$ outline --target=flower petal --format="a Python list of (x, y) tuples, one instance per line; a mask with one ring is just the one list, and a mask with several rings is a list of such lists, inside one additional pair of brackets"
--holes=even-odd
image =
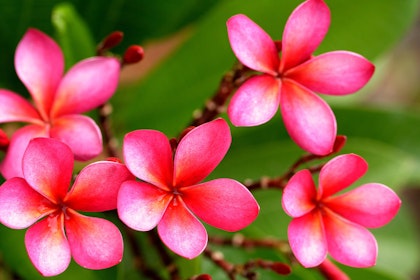
[(296, 218), (304, 215), (310, 212), (316, 207), (315, 203), (317, 195), (315, 185), (311, 175), (310, 171), (305, 169), (298, 172), (291, 178), (284, 189), (282, 199), (282, 205), (285, 212), (290, 216)]
[(228, 231), (237, 231), (251, 224), (256, 218), (259, 212), (259, 205), (248, 189), (238, 182), (231, 179), (218, 179), (182, 189), (182, 199), (190, 210), (197, 216), (205, 222), (215, 227)]
[(120, 65), (117, 59), (105, 57), (94, 57), (82, 61), (78, 63), (69, 70), (63, 78), (57, 91), (51, 115), (54, 116), (60, 116), (68, 114), (76, 114), (83, 113), (98, 107), (108, 101), (114, 93), (118, 84), (120, 69)]
[(124, 181), (136, 179), (129, 171), (125, 165), (115, 162), (105, 161), (101, 161), (90, 164), (83, 169), (81, 171), (77, 177), (73, 186), (64, 200), (64, 203), (69, 207), (76, 210), (91, 212), (99, 212), (117, 209), (117, 196), (121, 185)]
[(118, 195), (118, 201), (117, 208), (119, 217), (128, 227), (141, 231), (147, 231), (153, 229), (158, 224), (162, 217), (172, 198), (172, 195), (153, 185), (146, 183), (132, 180), (122, 183)]
[(280, 81), (272, 76), (266, 75), (250, 77), (243, 85), (241, 85), (232, 98), (228, 107), (228, 114), (231, 121), (235, 126), (256, 126), (268, 122), (275, 114), (278, 110), (280, 101)]
[(331, 109), (326, 102), (314, 93), (295, 83), (289, 80), (283, 82), (280, 105), (284, 123), (291, 138), (303, 149), (311, 153), (318, 155), (327, 155), (332, 151), (336, 137), (337, 127), (335, 117)]
[(338, 216), (330, 211), (324, 211), (324, 223), (328, 244), (328, 248), (329, 252), (334, 259), (343, 264), (349, 266), (362, 268), (363, 267), (369, 267), (375, 265), (377, 254), (377, 244), (375, 238), (368, 230), (361, 226), (350, 222)]
[(1, 106), (0, 115), (0, 123), (7, 122), (13, 122), (17, 121), (21, 122), (42, 123), (41, 118), (36, 110), (26, 99), (15, 93), (4, 89), (0, 89), (0, 102)]
[(203, 252), (207, 244), (207, 233), (204, 227), (189, 211), (185, 206), (181, 199), (177, 198), (174, 198), (166, 210), (164, 215), (158, 226), (158, 233), (164, 244), (177, 254), (183, 257), (190, 259), (194, 258)]
[(326, 206), (336, 213), (353, 222), (361, 225), (365, 227), (375, 228), (383, 226), (392, 220), (397, 213), (401, 205), (401, 201), (395, 192), (385, 185), (374, 183), (369, 183), (336, 197), (332, 197), (324, 202)]
[(24, 177), (30, 186), (35, 190), (49, 199), (54, 203), (61, 202), (67, 192), (71, 181), (74, 161), (72, 152), (65, 144), (57, 140), (49, 138), (36, 138), (31, 140), (23, 157), (23, 171)]
[(201, 125), (188, 132), (181, 140), (178, 145), (174, 159), (174, 186), (179, 188), (196, 184), (208, 176), (221, 161), (229, 149), (231, 142), (230, 128), (225, 120), (220, 118)]
[(308, 0), (297, 7), (292, 13), (288, 19), (285, 26), (282, 38), (282, 56), (280, 68), (280, 72), (284, 72), (293, 67), (296, 66), (310, 58), (312, 54), (324, 38), (328, 30), (330, 23), (330, 12), (328, 6), (321, 0)]
[(53, 204), (37, 192), (32, 189), (23, 178), (13, 178), (6, 181), (0, 188), (0, 212), (0, 222), (9, 227), (15, 229), (22, 229), (31, 225), (44, 216), (52, 212), (55, 208)]
[(55, 93), (62, 76), (64, 69), (64, 58), (60, 48), (50, 37), (36, 29), (31, 28), (27, 31), (17, 47), (15, 55), (15, 66), (17, 74), (31, 94), (34, 101), (43, 118), (47, 119), (52, 105)]
[(23, 127), (16, 131), (13, 135), (6, 153), (4, 158), (2, 162), (0, 162), (0, 170), (2, 174), (6, 179), (16, 177), (23, 177), (22, 166), (22, 161), (23, 155), (27, 147), (30, 140), (36, 137), (49, 137), (45, 127), (37, 125), (29, 125)]
[(25, 236), (25, 243), (28, 254), (31, 261), (39, 272), (44, 276), (54, 276), (59, 274), (66, 270), (71, 260), (71, 254), (69, 245), (64, 232), (63, 223), (64, 215), (53, 215), (55, 216), (50, 216), (35, 224), (28, 229)]
[(375, 68), (373, 64), (363, 57), (355, 53), (344, 51), (335, 51), (326, 53), (313, 58), (302, 64), (292, 69), (285, 74), (288, 78), (292, 79), (303, 85), (313, 91), (327, 94), (338, 95), (343, 95), (355, 92), (362, 88), (369, 80), (372, 76)]
[(348, 187), (365, 174), (368, 168), (367, 162), (361, 157), (355, 154), (344, 154), (336, 157), (332, 159), (324, 165), (320, 172), (319, 179), (319, 196), (325, 198), (326, 198)]
[(72, 255), (76, 263), (83, 267), (90, 269), (104, 269), (115, 265), (121, 262), (123, 254), (123, 241), (121, 233), (114, 224), (104, 219), (84, 216), (74, 211), (67, 211), (68, 216), (65, 220), (65, 228)]
[(325, 260), (327, 253), (327, 243), (322, 222), (321, 214), (317, 211), (312, 211), (305, 215), (298, 218), (293, 219), (289, 225), (288, 230), (288, 236), (290, 245), (293, 253), (300, 263), (305, 267), (314, 267), (319, 265)]
[(169, 191), (170, 190), (168, 186), (172, 186), (173, 176), (173, 167), (172, 150), (167, 137), (161, 132), (153, 130), (137, 130), (126, 134), (124, 138), (123, 148), (124, 160), (129, 170), (137, 177), (142, 180)]
[(227, 22), (227, 28), (229, 40), (233, 51), (238, 59), (245, 65), (252, 69), (272, 75), (276, 75), (279, 63), (279, 56), (275, 44), (269, 35), (260, 27), (245, 15), (239, 14), (231, 17)]
[(89, 160), (99, 155), (102, 151), (102, 136), (100, 130), (94, 121), (90, 117), (79, 115), (67, 115), (54, 120), (53, 126), (50, 131), (51, 137), (58, 139), (68, 145), (72, 151), (76, 160), (84, 161)]

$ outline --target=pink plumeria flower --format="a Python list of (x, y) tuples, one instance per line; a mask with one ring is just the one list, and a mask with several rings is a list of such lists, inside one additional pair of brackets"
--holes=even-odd
[(284, 190), (282, 201), (283, 207), (286, 213), (293, 218), (288, 228), (289, 243), (294, 254), (301, 264), (306, 267), (314, 267), (320, 265), (325, 259), (328, 252), (336, 261), (352, 267), (367, 267), (372, 266), (376, 263), (377, 253), (377, 243), (374, 236), (365, 228), (377, 228), (385, 225), (396, 215), (400, 207), (401, 201), (394, 191), (384, 185), (377, 183), (368, 183), (342, 194), (336, 194), (350, 186), (367, 171), (368, 166), (365, 160), (356, 154), (346, 154), (334, 158), (324, 165), (320, 172), (318, 189), (317, 190), (309, 170), (301, 170), (291, 178)]
[(318, 92), (333, 95), (343, 95), (352, 93), (358, 90), (366, 84), (374, 72), (374, 66), (362, 56), (348, 51), (335, 51), (316, 56), (311, 55), (321, 42), (327, 32), (330, 22), (330, 12), (326, 4), (321, 0), (308, 0), (296, 8), (287, 21), (283, 34), (281, 46), (281, 58), (279, 58), (278, 51), (275, 43), (265, 31), (245, 15), (235, 15), (228, 20), (227, 25), (229, 40), (234, 53), (241, 62), (248, 67), (263, 74), (253, 76), (244, 83), (233, 96), (228, 108), (228, 114), (233, 124), (237, 126), (253, 126), (265, 123), (273, 117), (280, 106), (281, 112), (286, 129), (293, 140), (303, 149), (317, 155), (325, 155), (331, 152), (336, 135), (336, 122), (334, 114), (326, 102), (313, 92)]
[(162, 132), (151, 130), (139, 130), (128, 133), (124, 138), (123, 151), (126, 164), (129, 170), (142, 181), (128, 181), (123, 183), (118, 194), (118, 213), (121, 220), (127, 225), (135, 230), (144, 231), (152, 230), (157, 224), (158, 234), (162, 240), (171, 250), (180, 255), (190, 259), (199, 255), (206, 248), (208, 236), (205, 228), (195, 215), (212, 226), (228, 231), (237, 231), (247, 226), (258, 216), (259, 206), (247, 188), (240, 183), (232, 179), (217, 179), (206, 182), (200, 182), (209, 175), (224, 157), (231, 143), (231, 137), (228, 124), (221, 118), (197, 127), (188, 132), (179, 143), (174, 156), (168, 139)]
[(115, 225), (104, 219), (82, 215), (76, 211), (93, 212), (99, 212), (116, 209), (118, 189), (123, 181), (134, 178), (123, 164), (109, 161), (104, 161), (93, 163), (85, 167), (77, 177), (71, 189), (69, 190), (72, 174), (74, 160), (72, 151), (63, 143), (57, 140), (48, 138), (36, 138), (31, 140), (23, 157), (23, 178), (15, 177), (7, 180), (0, 189), (0, 221), (9, 228), (20, 229), (29, 227), (25, 236), (25, 244), (30, 259), (38, 271), (45, 276), (52, 276), (57, 275), (65, 271), (69, 264), (72, 256), (76, 263), (86, 268), (93, 269), (104, 269), (119, 263), (122, 259), (123, 249), (123, 243), (121, 233)]
[(114, 58), (96, 57), (84, 60), (76, 64), (63, 76), (64, 66), (64, 59), (60, 47), (47, 35), (35, 29), (29, 29), (19, 43), (15, 55), (15, 67), (18, 76), (28, 90), (33, 100), (34, 106), (20, 95), (5, 89), (0, 89), (0, 123), (9, 122), (25, 122), (30, 124), (18, 130), (12, 137), (9, 149), (0, 168), (1, 173), (7, 178), (22, 176), (21, 165), (22, 156), (31, 138), (39, 137), (49, 137), (58, 139), (67, 144), (73, 152), (76, 160), (88, 160), (98, 155), (102, 150), (102, 138), (99, 128), (92, 119), (81, 114), (99, 106), (106, 102), (114, 93), (118, 83), (120, 68), (118, 60)]

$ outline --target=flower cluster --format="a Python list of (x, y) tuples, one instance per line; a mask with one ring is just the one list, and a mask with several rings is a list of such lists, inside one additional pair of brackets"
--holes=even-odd
[[(229, 125), (223, 118), (209, 119), (203, 124), (186, 130), (179, 139), (169, 139), (160, 131), (142, 129), (129, 132), (124, 137), (122, 148), (124, 163), (118, 161), (96, 161), (85, 166), (73, 180), (74, 160), (91, 160), (102, 152), (102, 138), (99, 126), (90, 118), (81, 114), (103, 105), (111, 98), (117, 87), (121, 65), (117, 58), (100, 56), (86, 59), (76, 64), (65, 75), (63, 55), (59, 47), (50, 37), (35, 29), (29, 29), (17, 47), (15, 58), (16, 73), (30, 93), (33, 103), (10, 90), (0, 89), (0, 122), (23, 122), (28, 124), (15, 131), (10, 139), (0, 129), (0, 150), (6, 151), (0, 169), (6, 181), (0, 188), (0, 223), (14, 229), (27, 229), (24, 242), (30, 259), (38, 271), (45, 276), (57, 275), (65, 271), (71, 260), (88, 269), (104, 269), (118, 264), (123, 258), (123, 238), (118, 227), (104, 218), (86, 216), (79, 212), (101, 212), (115, 210), (123, 225), (138, 231), (149, 231), (157, 227), (158, 236), (168, 248), (180, 256), (191, 259), (201, 254), (207, 246), (208, 234), (202, 222), (225, 231), (233, 232), (245, 228), (257, 218), (260, 207), (248, 188), (234, 179), (222, 178), (205, 181), (226, 155), (232, 142)], [(368, 82), (374, 71), (374, 65), (360, 55), (346, 51), (335, 51), (315, 56), (314, 52), (325, 36), (330, 23), (330, 12), (323, 0), (307, 0), (295, 9), (287, 21), (281, 42), (274, 42), (267, 33), (245, 15), (235, 15), (227, 21), (228, 37), (235, 55), (253, 74), (242, 84), (233, 96), (228, 107), (228, 115), (234, 126), (253, 126), (265, 123), (280, 109), (287, 130), (296, 144), (318, 158), (332, 154), (337, 136), (337, 125), (331, 107), (314, 92), (335, 95), (355, 93)], [(365, 184), (344, 194), (339, 193), (351, 185), (368, 170), (365, 160), (354, 154), (345, 154), (332, 159), (320, 169), (318, 189), (314, 184), (312, 171), (305, 169), (294, 174), (283, 189), (282, 204), (285, 212), (293, 218), (288, 229), (289, 244), (294, 255), (304, 267), (321, 266), (329, 253), (335, 260), (348, 266), (367, 267), (376, 264), (377, 244), (375, 238), (367, 229), (385, 225), (398, 213), (401, 202), (393, 190), (384, 185), (376, 183)], [(139, 61), (143, 55), (142, 49), (133, 48), (124, 56), (122, 64)]]

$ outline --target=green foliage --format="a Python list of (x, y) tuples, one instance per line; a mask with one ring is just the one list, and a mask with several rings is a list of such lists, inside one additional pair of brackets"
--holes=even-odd
[[(143, 43), (153, 39), (172, 34), (188, 26), (188, 36), (184, 43), (140, 82), (129, 86), (122, 86), (112, 100), (114, 111), (112, 118), (114, 130), (120, 141), (125, 133), (135, 129), (147, 128), (160, 130), (172, 137), (177, 135), (188, 123), (194, 110), (201, 107), (217, 88), (221, 76), (236, 62), (227, 39), (225, 21), (236, 13), (245, 13), (262, 26), (275, 39), (280, 39), (283, 26), (290, 13), (301, 1), (260, 0), (200, 1), (187, 0), (169, 1), (128, 0), (124, 1), (75, 0), (64, 2), (57, 0), (3, 0), (0, 12), (0, 61), (3, 65), (0, 86), (25, 93), (14, 72), (13, 58), (16, 45), (28, 27), (35, 27), (55, 37), (62, 47), (65, 54), (67, 68), (79, 60), (94, 54), (96, 44), (115, 29), (125, 32), (125, 39), (119, 51), (130, 44)], [(363, 108), (357, 104), (333, 108), (337, 118), (339, 133), (349, 137), (343, 153), (353, 152), (362, 155), (369, 163), (369, 172), (356, 185), (373, 181), (387, 184), (402, 195), (407, 184), (419, 184), (420, 150), (420, 116), (417, 111), (409, 112)], [(373, 59), (389, 50), (402, 36), (412, 22), (420, 1), (415, 0), (356, 0), (352, 1), (327, 1), (332, 11), (331, 29), (318, 51), (320, 53), (338, 49), (352, 50)], [(276, 117), (264, 126), (249, 128), (232, 128), (233, 140), (231, 150), (211, 177), (228, 177), (241, 180), (280, 175), (303, 153), (288, 137), (280, 117)], [(408, 207), (403, 202), (403, 208), (394, 221), (385, 227), (374, 231), (379, 243), (378, 265), (371, 269), (342, 268), (354, 279), (407, 279), (416, 272), (416, 265), (420, 260), (418, 249), (418, 234)], [(254, 193), (261, 206), (261, 214), (255, 223), (242, 231), (248, 237), (271, 237), (286, 239), (286, 229), (290, 220), (281, 209), (281, 191), (269, 190)], [(24, 231), (11, 230), (0, 226), (0, 251), (6, 267), (19, 275), (23, 279), (42, 279), (29, 261), (23, 243)], [(132, 253), (127, 243), (122, 265), (103, 271), (86, 270), (73, 263), (67, 271), (55, 279), (142, 279), (135, 273)], [(178, 260), (185, 278), (198, 273), (211, 273), (217, 280), (227, 276), (204, 257), (190, 261)], [(220, 248), (228, 260), (239, 263), (255, 257), (277, 260), (284, 260), (282, 253), (269, 250), (244, 251), (230, 248)], [(287, 279), (323, 279), (316, 270), (308, 270), (294, 264), (292, 274)], [(150, 252), (150, 265), (164, 269), (155, 252)], [(143, 233), (137, 233), (136, 237), (145, 249), (149, 244)], [(278, 279), (273, 272), (257, 271), (266, 279)], [(209, 233), (224, 234), (217, 230), (209, 228)]]

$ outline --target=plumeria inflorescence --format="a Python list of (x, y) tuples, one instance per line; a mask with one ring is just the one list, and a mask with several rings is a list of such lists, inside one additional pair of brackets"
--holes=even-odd
[[(10, 90), (0, 89), (0, 123), (23, 122), (29, 124), (14, 131), (11, 140), (0, 128), (0, 149), (5, 155), (0, 165), (0, 171), (7, 180), (0, 188), (0, 223), (14, 229), (27, 229), (24, 242), (30, 259), (38, 271), (45, 276), (57, 275), (66, 270), (71, 260), (88, 269), (104, 269), (118, 264), (123, 258), (123, 234), (130, 244), (140, 275), (161, 280), (161, 273), (147, 266), (137, 236), (139, 231), (145, 231), (172, 279), (180, 279), (180, 272), (167, 248), (183, 258), (192, 259), (202, 254), (219, 267), (233, 280), (239, 275), (254, 280), (258, 268), (284, 275), (291, 273), (295, 260), (305, 267), (316, 267), (325, 277), (347, 277), (327, 256), (345, 265), (356, 267), (368, 267), (375, 264), (378, 250), (375, 238), (367, 229), (384, 226), (398, 213), (401, 201), (395, 192), (383, 184), (371, 183), (340, 193), (367, 172), (367, 161), (355, 154), (340, 155), (324, 163), (324, 159), (340, 152), (346, 140), (346, 136), (337, 136), (337, 123), (331, 107), (314, 92), (332, 95), (344, 95), (356, 92), (368, 82), (374, 71), (374, 65), (359, 54), (346, 51), (335, 51), (315, 56), (314, 52), (326, 35), (330, 22), (330, 10), (323, 0), (306, 0), (293, 11), (286, 24), (281, 41), (273, 41), (267, 33), (244, 14), (234, 15), (227, 22), (228, 39), (239, 62), (223, 77), (215, 94), (178, 138), (170, 139), (159, 130), (139, 129), (125, 134), (122, 147), (123, 160), (117, 158), (119, 153), (109, 120), (113, 108), (107, 103), (116, 90), (121, 67), (143, 60), (144, 50), (139, 45), (130, 46), (119, 59), (109, 51), (122, 42), (123, 32), (110, 33), (96, 48), (97, 56), (80, 61), (64, 74), (64, 62), (62, 50), (50, 37), (36, 29), (30, 28), (19, 43), (15, 55), (15, 66), (18, 76), (28, 90), (33, 103)], [(205, 181), (228, 153), (232, 140), (229, 124), (219, 116), (228, 102), (228, 116), (234, 126), (256, 126), (269, 121), (280, 108), (286, 129), (297, 145), (309, 153), (302, 156), (281, 176), (250, 183), (241, 183), (234, 179), (222, 178)], [(240, 233), (231, 238), (210, 236), (202, 222), (228, 232), (239, 231), (252, 224), (259, 214), (260, 206), (251, 192), (270, 187), (282, 191), (281, 203), (284, 210), (292, 219), (288, 227), (288, 240), (266, 239), (247, 239)], [(290, 262), (257, 258), (238, 264), (230, 263), (211, 246), (233, 246), (245, 249), (260, 247), (273, 249)], [(92, 160), (102, 152), (103, 143), (109, 160), (96, 161), (85, 166), (73, 180), (74, 160)], [(86, 216), (78, 212), (100, 212), (115, 211), (114, 219), (123, 221), (117, 226), (103, 218)], [(97, 108), (101, 125), (81, 114)], [(212, 279), (209, 274), (199, 274), (189, 279)], [(316, 173), (319, 178), (318, 189), (312, 178)]]

